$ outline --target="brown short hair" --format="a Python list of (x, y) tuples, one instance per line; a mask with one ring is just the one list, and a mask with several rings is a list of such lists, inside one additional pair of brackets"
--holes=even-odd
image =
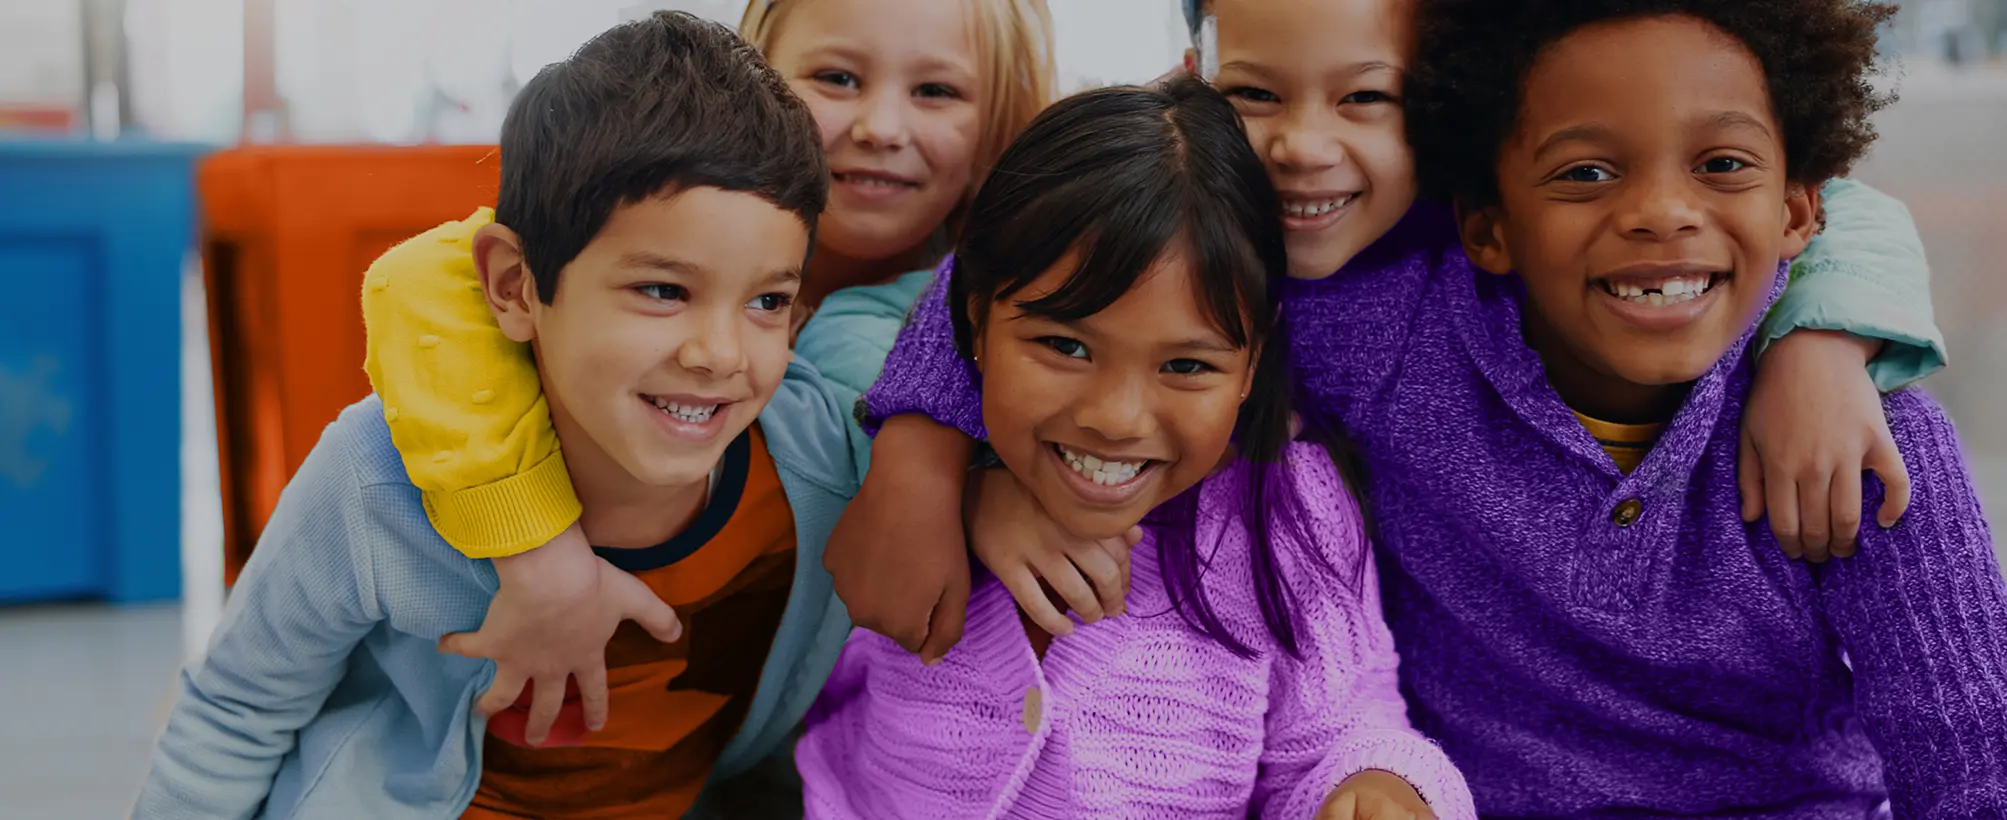
[(828, 184), (819, 131), (806, 107), (758, 54), (727, 28), (682, 12), (659, 12), (643, 20), (623, 24), (594, 37), (570, 57), (541, 70), (514, 99), (501, 131), (501, 180), (495, 220), (521, 236), (525, 261), (544, 304), (555, 300), (560, 272), (594, 239), (618, 206), (695, 187), (709, 187), (754, 194), (799, 217), (812, 232), (826, 202)]

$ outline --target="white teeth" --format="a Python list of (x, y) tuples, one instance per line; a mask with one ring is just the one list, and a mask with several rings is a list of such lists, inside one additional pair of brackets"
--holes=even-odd
[(1284, 215), (1293, 218), (1313, 218), (1325, 214), (1349, 204), (1358, 194), (1351, 194), (1341, 198), (1327, 200), (1286, 202), (1283, 207)]
[(1693, 300), (1708, 292), (1714, 284), (1712, 276), (1696, 275), (1665, 280), (1655, 283), (1615, 282), (1605, 283), (1606, 291), (1617, 297), (1639, 305), (1661, 306), (1679, 304)]
[(709, 422), (720, 405), (685, 406), (676, 402), (655, 398), (653, 402), (655, 407), (661, 412), (678, 420), (698, 424)]
[(1066, 463), (1079, 474), (1100, 485), (1113, 486), (1124, 484), (1134, 479), (1148, 462), (1126, 462), (1106, 461), (1091, 455), (1079, 454), (1060, 446), (1059, 451)]
[(900, 181), (876, 177), (846, 175), (842, 178), (848, 183), (876, 187), (902, 187), (906, 184)]

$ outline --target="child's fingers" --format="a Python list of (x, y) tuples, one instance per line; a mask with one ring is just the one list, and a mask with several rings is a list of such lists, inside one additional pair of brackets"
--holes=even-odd
[(1352, 820), (1357, 816), (1358, 802), (1357, 790), (1345, 789), (1328, 800), (1316, 816), (1315, 820)]
[(498, 665), (495, 677), (488, 688), (476, 702), (477, 712), (484, 717), (491, 717), (510, 707), (518, 700), (527, 681), (527, 677), (508, 666)]
[(1833, 476), (1831, 484), (1831, 514), (1833, 530), (1830, 539), (1832, 556), (1836, 558), (1849, 558), (1855, 553), (1862, 514), (1863, 499), (1861, 473), (1851, 469), (1842, 469)]
[(471, 658), (487, 658), (487, 643), (482, 632), (452, 633), (442, 636), (437, 643), (437, 650), (442, 653), (458, 655)]
[(1885, 496), (1877, 516), (1877, 523), (1884, 529), (1894, 527), (1906, 511), (1911, 501), (1911, 481), (1904, 462), (1892, 439), (1884, 437), (1870, 450), (1864, 466), (1876, 474), (1885, 487)]
[(1040, 586), (1038, 577), (1029, 566), (1020, 565), (1003, 569), (993, 567), (992, 570), (1011, 593), (1018, 604), (1032, 623), (1051, 635), (1058, 636), (1070, 635), (1072, 631), (1072, 622), (1057, 610)]
[(607, 576), (619, 599), (616, 604), (624, 618), (633, 620), (658, 641), (672, 645), (682, 637), (683, 628), (677, 613), (642, 581), (627, 573), (615, 571)]
[(1769, 524), (1777, 542), (1789, 558), (1796, 560), (1804, 557), (1804, 551), (1800, 541), (1799, 514), (1796, 482), (1778, 477), (1765, 476), (1765, 503)]
[(1738, 482), (1741, 499), (1741, 515), (1745, 523), (1753, 523), (1761, 517), (1764, 511), (1765, 486), (1761, 460), (1746, 426), (1740, 436), (1740, 452), (1738, 460)]
[[(1052, 554), (1039, 557), (1035, 569), (1071, 610), (1079, 615), (1084, 622), (1093, 623), (1106, 615), (1099, 599), (1079, 568), (1063, 554)], [(1067, 622), (1070, 630), (1071, 622), (1069, 618)]]
[(919, 651), (923, 664), (931, 666), (939, 663), (945, 656), (962, 639), (970, 591), (970, 581), (966, 571), (953, 575), (931, 614), (928, 632)]
[(609, 713), (609, 700), (606, 668), (603, 654), (597, 652), (586, 665), (574, 670), (573, 677), (578, 685), (584, 721), (588, 731), (600, 731), (606, 726)]
[(1832, 479), (1829, 473), (1817, 472), (1800, 478), (1798, 485), (1800, 543), (1806, 557), (1811, 563), (1824, 563), (1830, 556)]
[(565, 696), (568, 675), (541, 676), (533, 682), (532, 702), (524, 732), (526, 744), (533, 747), (544, 744), (561, 711)]
[(1123, 571), (1113, 555), (1101, 544), (1097, 543), (1095, 547), (1070, 556), (1074, 567), (1085, 576), (1092, 585), (1102, 616), (1115, 617), (1122, 613), (1125, 601)]

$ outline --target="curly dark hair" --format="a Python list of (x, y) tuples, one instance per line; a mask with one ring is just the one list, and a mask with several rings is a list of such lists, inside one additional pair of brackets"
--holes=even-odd
[(1542, 50), (1583, 26), (1610, 20), (1679, 14), (1701, 19), (1737, 38), (1756, 56), (1764, 69), (1775, 116), (1782, 127), (1788, 179), (1803, 184), (1816, 184), (1844, 174), (1877, 137), (1869, 117), (1894, 101), (1894, 95), (1872, 89), (1868, 78), (1876, 69), (1878, 28), (1897, 12), (1893, 4), (1870, 0), (1420, 0), (1417, 52), (1405, 87), (1407, 127), (1425, 197), (1485, 205), (1498, 201), (1496, 162), (1516, 123), (1524, 80)]

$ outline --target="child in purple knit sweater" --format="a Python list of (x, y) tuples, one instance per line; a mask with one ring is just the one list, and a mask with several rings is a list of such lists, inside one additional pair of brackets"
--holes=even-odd
[(1276, 195), (1226, 99), (1200, 81), (1183, 78), (1158, 89), (1118, 88), (1085, 93), (1052, 106), (1004, 154), (975, 200), (948, 292), (959, 350), (988, 380), (982, 410), (996, 461), (974, 484), (1014, 476), (1068, 529), (1134, 545), (1132, 616), (1083, 625), (1062, 643), (1020, 617), (1008, 588), (994, 575), (975, 579), (966, 640), (931, 669), (878, 633), (855, 631), (813, 710), (797, 753), (809, 818), (1232, 818), (1475, 817), (1465, 785), (1442, 751), (1409, 728), (1359, 512), (1325, 448), (1289, 441), (1289, 380), (1274, 298), (1286, 264)]
[[(1890, 393), (1883, 406), (1914, 486), (1903, 521), (1862, 531), (1857, 556), (1819, 567), (1792, 562), (1767, 527), (1744, 523), (1735, 475), (1758, 317), (1783, 287), (1781, 263), (1802, 251), (1821, 223), (1820, 183), (1844, 171), (1873, 139), (1866, 120), (1881, 104), (1866, 82), (1885, 5), (1844, 0), (1586, 0), (1424, 0), (1420, 42), (1405, 88), (1408, 132), (1425, 185), (1458, 208), (1420, 207), (1334, 277), (1288, 282), (1282, 296), (1311, 427), (1329, 423), (1356, 435), (1369, 476), (1387, 617), (1400, 650), (1402, 683), (1418, 728), (1444, 743), (1486, 816), (2007, 817), (2007, 595), (1954, 433), (1940, 408), (1913, 389)], [(923, 409), (940, 419), (963, 419), (974, 397), (942, 367), (916, 365), (896, 351), (871, 399), (875, 412)], [(1850, 502), (1869, 518), (1883, 499), (1879, 480)]]

